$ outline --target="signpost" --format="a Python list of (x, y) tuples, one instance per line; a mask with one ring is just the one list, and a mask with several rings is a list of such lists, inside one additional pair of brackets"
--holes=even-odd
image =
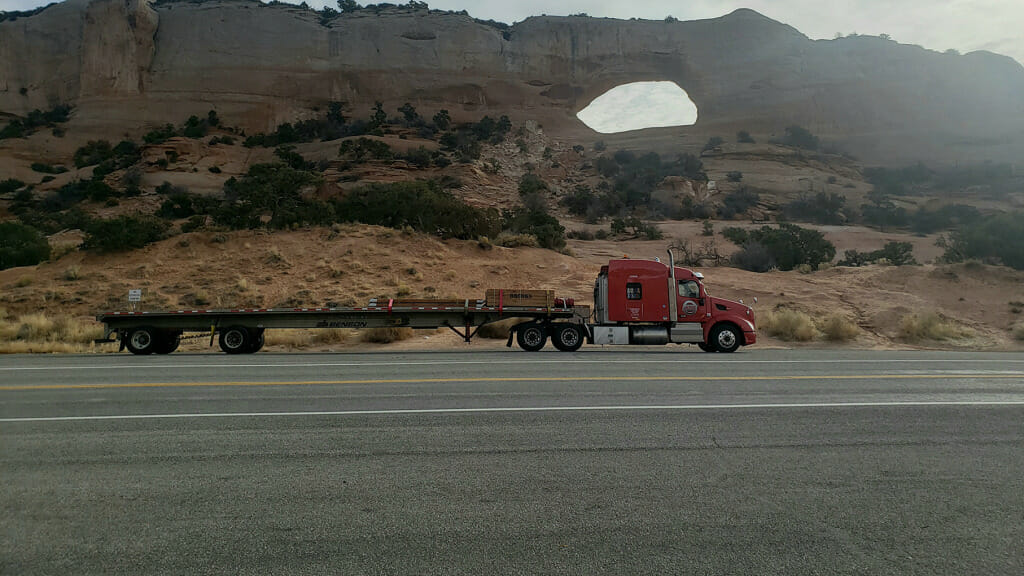
[(141, 303), (142, 295), (142, 289), (129, 289), (128, 299), (132, 311), (136, 311), (137, 306), (140, 301)]

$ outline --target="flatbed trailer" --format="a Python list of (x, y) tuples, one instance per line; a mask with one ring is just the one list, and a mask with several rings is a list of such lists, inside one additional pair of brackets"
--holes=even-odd
[(451, 329), (467, 342), (471, 341), (481, 326), (509, 319), (523, 320), (510, 331), (508, 346), (516, 336), (521, 347), (529, 349), (542, 347), (547, 334), (551, 334), (553, 343), (561, 350), (570, 351), (577, 350), (590, 335), (587, 321), (591, 315), (590, 307), (567, 304), (546, 307), (514, 306), (487, 306), (483, 301), (466, 300), (460, 305), (404, 305), (392, 299), (365, 307), (202, 310), (105, 312), (95, 318), (105, 325), (104, 338), (96, 342), (120, 342), (122, 350), (126, 348), (134, 354), (167, 354), (176, 350), (184, 333), (209, 334), (211, 347), (218, 334), (220, 349), (229, 354), (254, 353), (263, 348), (265, 329), (302, 328), (325, 329), (338, 328), (361, 329), (374, 328)]
[(371, 301), (367, 307), (204, 310), (180, 310), (172, 312), (109, 312), (96, 316), (105, 326), (103, 342), (117, 342), (135, 354), (167, 354), (177, 349), (184, 333), (209, 334), (211, 347), (218, 333), (221, 350), (229, 354), (254, 353), (263, 347), (265, 329), (292, 328), (397, 328), (434, 329), (448, 327), (469, 343), (482, 326), (508, 319), (519, 320), (509, 328), (508, 347), (515, 340), (524, 351), (539, 351), (549, 340), (560, 351), (576, 351), (585, 342), (597, 345), (642, 345), (695, 344), (706, 352), (730, 353), (757, 342), (754, 310), (744, 303), (711, 296), (704, 285), (702, 273), (676, 266), (670, 250), (668, 265), (652, 260), (617, 259), (602, 267), (594, 284), (594, 310), (569, 298), (554, 298), (554, 290), (490, 289), (483, 300), (388, 299)]

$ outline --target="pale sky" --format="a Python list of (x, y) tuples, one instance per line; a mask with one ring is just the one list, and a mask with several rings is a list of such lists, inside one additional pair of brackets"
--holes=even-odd
[[(889, 34), (894, 40), (940, 51), (953, 48), (963, 52), (982, 49), (1004, 54), (1024, 63), (1024, 0), (663, 0), (564, 0), (557, 2), (545, 0), (428, 0), (431, 9), (466, 10), (474, 17), (512, 23), (534, 14), (567, 15), (581, 12), (597, 17), (660, 19), (670, 15), (682, 20), (718, 17), (741, 7), (753, 9), (769, 17), (793, 26), (811, 38), (833, 38), (836, 33)], [(47, 0), (0, 0), (0, 10), (23, 10), (47, 4)], [(307, 0), (313, 7), (337, 6), (334, 0)], [(402, 0), (390, 0), (394, 4), (406, 3)]]

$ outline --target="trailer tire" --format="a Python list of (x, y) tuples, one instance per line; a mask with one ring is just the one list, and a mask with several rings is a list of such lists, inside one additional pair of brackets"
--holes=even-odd
[(707, 343), (702, 342), (697, 344), (700, 349), (705, 352), (710, 353), (714, 353), (718, 351), (714, 344), (709, 342)]
[(255, 353), (262, 349), (265, 343), (264, 329), (258, 329), (252, 336), (250, 350), (249, 348), (248, 353)]
[(160, 333), (154, 352), (158, 354), (170, 354), (177, 350), (180, 344), (181, 332), (175, 331), (165, 331)]
[(219, 341), (220, 348), (227, 354), (240, 354), (249, 352), (252, 346), (252, 338), (248, 329), (242, 326), (232, 326), (225, 329), (220, 332)]
[(537, 324), (527, 324), (516, 329), (517, 344), (524, 350), (532, 352), (541, 350), (545, 345), (547, 338), (547, 334), (544, 326)]
[(582, 332), (578, 326), (574, 324), (567, 324), (557, 325), (556, 323), (552, 341), (553, 345), (560, 351), (567, 352), (573, 352), (577, 350), (582, 346), (584, 338)]
[(743, 342), (741, 333), (737, 327), (731, 324), (721, 324), (712, 328), (710, 342), (716, 348), (718, 352), (727, 353), (731, 353), (737, 350)]
[(131, 353), (138, 355), (148, 355), (156, 352), (159, 346), (160, 338), (160, 333), (153, 327), (146, 326), (129, 330), (125, 337), (125, 345)]

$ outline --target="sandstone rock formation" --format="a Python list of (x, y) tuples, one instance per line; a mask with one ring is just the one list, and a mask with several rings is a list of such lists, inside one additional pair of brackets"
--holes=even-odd
[(0, 112), (19, 114), (60, 103), (75, 104), (77, 121), (126, 130), (182, 119), (213, 108), (230, 122), (254, 131), (310, 115), (330, 101), (344, 101), (353, 115), (366, 116), (376, 100), (391, 110), (408, 101), (424, 112), (447, 107), (456, 117), (475, 118), (484, 113), (507, 113), (515, 119), (540, 119), (549, 134), (578, 140), (599, 138), (576, 119), (574, 114), (606, 90), (626, 82), (670, 79), (685, 89), (700, 110), (698, 125), (656, 134), (691, 134), (690, 145), (709, 134), (730, 135), (741, 128), (762, 135), (779, 134), (786, 125), (797, 123), (871, 161), (1020, 159), (1024, 154), (1024, 67), (1012, 59), (989, 53), (943, 54), (872, 37), (812, 41), (796, 30), (747, 9), (720, 18), (688, 22), (628, 21), (579, 17), (536, 17), (503, 31), (460, 14), (403, 7), (376, 13), (364, 11), (321, 22), (317, 13), (288, 5), (267, 6), (253, 0), (223, 0), (150, 4), (150, 0), (68, 0), (33, 16), (0, 23)]

